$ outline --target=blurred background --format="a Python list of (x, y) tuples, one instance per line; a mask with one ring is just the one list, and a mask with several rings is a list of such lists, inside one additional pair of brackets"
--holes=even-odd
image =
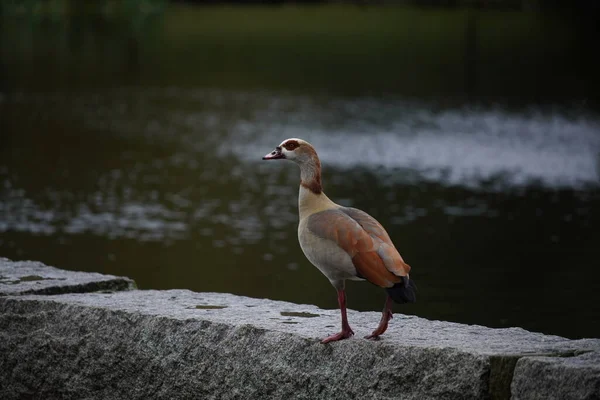
[[(600, 88), (596, 2), (555, 0), (421, 1), (379, 0), (285, 2), (126, 0), (1, 0), (0, 5), (0, 256), (41, 261), (62, 268), (130, 276), (143, 289), (183, 288), (269, 298), (336, 308), (336, 295), (329, 283), (303, 256), (296, 239), (299, 171), (293, 163), (263, 163), (260, 158), (287, 137), (301, 137), (313, 143), (321, 155), (325, 192), (338, 203), (366, 210), (384, 225), (408, 264), (419, 287), (418, 304), (396, 307), (396, 311), (428, 318), (499, 327), (517, 326), (572, 338), (600, 337)], [(348, 283), (349, 308), (380, 311), (386, 294), (368, 283)]]

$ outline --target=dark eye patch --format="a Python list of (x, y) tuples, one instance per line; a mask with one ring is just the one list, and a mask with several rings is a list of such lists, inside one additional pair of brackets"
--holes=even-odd
[(299, 147), (299, 143), (297, 141), (293, 140), (285, 143), (284, 146), (288, 151), (292, 151)]

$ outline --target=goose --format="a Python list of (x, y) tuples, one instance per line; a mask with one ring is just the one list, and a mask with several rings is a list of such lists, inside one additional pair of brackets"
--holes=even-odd
[(395, 247), (385, 229), (377, 220), (361, 210), (336, 204), (326, 196), (323, 190), (321, 178), (321, 164), (315, 148), (306, 141), (294, 137), (285, 140), (271, 152), (264, 156), (262, 160), (291, 160), (300, 166), (299, 211), (298, 238), (301, 249), (308, 260), (325, 275), (336, 290), (341, 316), (341, 331), (323, 339), (322, 344), (349, 338), (354, 335), (347, 318), (345, 284), (346, 280), (366, 280), (385, 289), (387, 294), (380, 322), (377, 328), (365, 338), (377, 340), (387, 329), (389, 321), (392, 317), (392, 303), (412, 303), (416, 301), (416, 286), (409, 276), (411, 268), (403, 259)]

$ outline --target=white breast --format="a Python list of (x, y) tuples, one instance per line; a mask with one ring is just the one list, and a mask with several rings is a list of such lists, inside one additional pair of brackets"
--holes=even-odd
[(356, 277), (356, 270), (349, 255), (333, 241), (324, 239), (317, 236), (308, 230), (307, 225), (307, 217), (300, 220), (298, 231), (298, 237), (301, 248), (307, 259), (323, 273), (330, 281), (335, 288), (343, 288), (343, 281), (347, 279), (361, 279)]

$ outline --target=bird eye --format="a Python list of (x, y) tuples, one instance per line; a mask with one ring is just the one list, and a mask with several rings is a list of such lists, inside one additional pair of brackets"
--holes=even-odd
[(291, 142), (287, 142), (284, 146), (288, 151), (292, 151), (300, 145), (295, 141), (289, 141)]

